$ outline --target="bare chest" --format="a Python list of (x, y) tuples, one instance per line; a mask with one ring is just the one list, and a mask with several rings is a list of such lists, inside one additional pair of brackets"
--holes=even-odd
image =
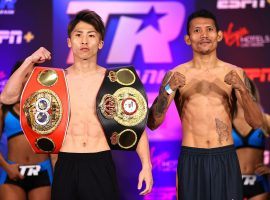
[(87, 111), (87, 112), (96, 110), (95, 109), (96, 103), (96, 97), (97, 95), (102, 82), (103, 81), (98, 79), (92, 80), (74, 80), (70, 79), (72, 80), (68, 80), (68, 87), (69, 91), (71, 108), (71, 112), (82, 112)]
[(227, 98), (227, 100), (230, 96), (232, 91), (232, 87), (224, 82), (224, 80), (225, 74), (215, 72), (215, 71), (211, 72), (207, 71), (190, 71), (192, 72), (186, 74), (186, 84), (184, 87), (180, 88), (180, 93), (182, 97), (187, 98), (197, 97), (201, 97), (212, 98), (210, 97), (219, 98)]

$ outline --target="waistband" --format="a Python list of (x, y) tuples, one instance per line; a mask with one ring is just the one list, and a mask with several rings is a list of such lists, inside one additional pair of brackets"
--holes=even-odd
[[(42, 168), (41, 169), (40, 171), (42, 172), (43, 171), (47, 171), (50, 181), (50, 182), (52, 186), (53, 176), (53, 170), (51, 162), (51, 161), (49, 158), (41, 162), (34, 164), (32, 165), (38, 165)], [(6, 161), (10, 164), (14, 164), (15, 162), (8, 160)]]
[(24, 133), (21, 131), (14, 133), (11, 134), (9, 133), (10, 134), (2, 133), (7, 135), (7, 140), (11, 140), (10, 139), (19, 135), (23, 135)]
[(200, 148), (184, 146), (181, 147), (181, 153), (183, 154), (188, 153), (186, 154), (207, 155), (214, 155), (228, 153), (235, 152), (235, 148), (234, 145), (230, 145), (221, 147), (213, 148)]
[(63, 152), (59, 152), (58, 155), (58, 159), (70, 159), (75, 160), (96, 159), (102, 158), (103, 159), (105, 157), (111, 158), (112, 157), (110, 149), (105, 151), (90, 153), (77, 153)]
[[(44, 171), (52, 168), (51, 162), (49, 158), (43, 161), (32, 165), (40, 165), (41, 169), (41, 171)], [(14, 164), (15, 162), (8, 160), (6, 161), (10, 164)]]

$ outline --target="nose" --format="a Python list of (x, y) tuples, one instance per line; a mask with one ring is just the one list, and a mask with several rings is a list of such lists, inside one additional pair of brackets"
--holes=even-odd
[(82, 37), (81, 43), (83, 44), (87, 44), (88, 42), (87, 41), (87, 37), (83, 36), (85, 37)]
[(208, 36), (207, 31), (202, 31), (201, 36), (201, 38), (207, 38)]

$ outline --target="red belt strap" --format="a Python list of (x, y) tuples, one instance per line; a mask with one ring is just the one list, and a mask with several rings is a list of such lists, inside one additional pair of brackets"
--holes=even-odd
[(70, 108), (69, 103), (69, 99), (64, 70), (55, 68), (39, 67), (35, 67), (23, 90), (20, 103), (20, 120), (22, 129), (34, 152), (39, 153), (58, 153), (61, 147), (67, 131), (69, 119)]

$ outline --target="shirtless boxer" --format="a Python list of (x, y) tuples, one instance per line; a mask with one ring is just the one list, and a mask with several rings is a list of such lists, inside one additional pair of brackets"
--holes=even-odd
[(241, 176), (238, 159), (233, 144), (233, 140), (231, 135), (232, 127), (233, 112), (237, 100), (242, 107), (245, 113), (245, 118), (252, 128), (256, 128), (260, 127), (262, 123), (262, 114), (253, 97), (250, 92), (250, 86), (246, 76), (243, 70), (231, 64), (222, 61), (217, 58), (217, 45), (222, 39), (222, 33), (219, 29), (217, 22), (214, 15), (208, 11), (204, 10), (200, 10), (190, 15), (188, 19), (187, 28), (187, 34), (185, 37), (186, 44), (191, 46), (193, 53), (193, 59), (186, 63), (177, 66), (166, 74), (162, 83), (158, 96), (151, 107), (148, 122), (148, 127), (155, 130), (164, 120), (167, 110), (173, 99), (174, 99), (182, 124), (183, 132), (181, 152), (179, 157), (178, 168), (178, 196), (180, 200), (242, 200), (242, 193)]
[[(96, 114), (96, 96), (104, 77), (106, 69), (97, 64), (97, 53), (103, 47), (104, 33), (104, 25), (99, 15), (92, 11), (85, 10), (78, 13), (73, 20), (70, 21), (68, 28), (68, 37), (67, 42), (72, 51), (74, 59), (74, 64), (66, 69), (66, 76), (70, 99), (71, 113), (69, 124), (66, 137), (59, 154), (55, 167), (54, 179), (52, 189), (52, 199), (55, 200), (63, 199), (68, 200), (80, 199), (107, 200), (118, 200), (119, 198), (114, 164), (112, 158), (111, 153), (102, 128)], [(51, 53), (43, 47), (41, 47), (24, 61), (21, 66), (8, 81), (1, 96), (1, 101), (6, 104), (11, 104), (19, 100), (23, 87), (22, 83), (25, 76), (32, 71), (35, 63), (41, 63), (51, 59)], [(146, 132), (144, 132), (140, 140), (136, 150), (140, 158), (142, 165), (142, 169), (139, 175), (138, 189), (142, 189), (142, 183), (145, 182), (145, 188), (140, 194), (144, 195), (150, 192), (153, 184), (149, 151), (149, 146)]]

